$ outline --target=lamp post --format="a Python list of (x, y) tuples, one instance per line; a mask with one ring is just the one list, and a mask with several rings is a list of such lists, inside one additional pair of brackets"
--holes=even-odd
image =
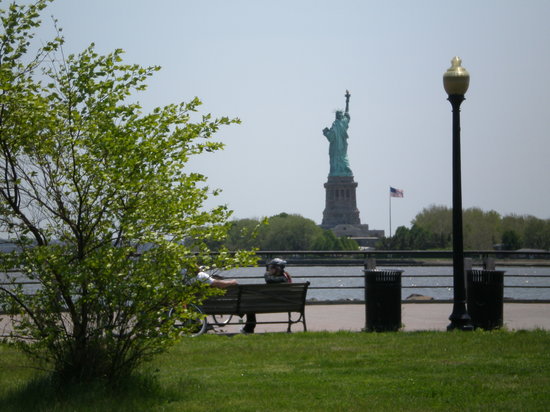
[(466, 296), (463, 239), (462, 204), (461, 175), (460, 123), (460, 105), (464, 101), (470, 78), (468, 71), (461, 66), (461, 60), (458, 56), (451, 60), (452, 65), (443, 75), (444, 88), (448, 95), (448, 99), (452, 106), (453, 128), (453, 159), (452, 163), (453, 171), (453, 311), (449, 318), (451, 322), (446, 330), (473, 330), (471, 319), (466, 308)]

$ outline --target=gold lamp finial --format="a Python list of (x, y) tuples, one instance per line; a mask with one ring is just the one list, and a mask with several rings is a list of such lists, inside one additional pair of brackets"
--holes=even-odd
[(467, 70), (461, 66), (461, 59), (456, 55), (451, 61), (451, 67), (444, 73), (443, 78), (443, 82), (445, 90), (449, 95), (464, 95), (468, 89), (469, 85), (470, 76)]

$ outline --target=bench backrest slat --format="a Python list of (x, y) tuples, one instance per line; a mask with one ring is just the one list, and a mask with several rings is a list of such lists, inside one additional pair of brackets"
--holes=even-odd
[(304, 284), (282, 284), (256, 285), (243, 285), (241, 292), (241, 296), (240, 309), (243, 313), (256, 311), (267, 312), (301, 311), (304, 304)]
[(240, 290), (238, 287), (231, 287), (226, 289), (224, 295), (210, 297), (200, 306), (204, 313), (209, 314), (228, 314), (237, 313), (238, 309)]

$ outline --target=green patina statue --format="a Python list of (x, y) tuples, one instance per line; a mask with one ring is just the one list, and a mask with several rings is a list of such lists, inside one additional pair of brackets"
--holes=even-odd
[(346, 90), (346, 105), (345, 112), (339, 111), (336, 112), (336, 117), (330, 129), (328, 128), (323, 129), (323, 133), (330, 143), (329, 147), (330, 167), (329, 176), (353, 176), (352, 172), (350, 168), (347, 154), (348, 142), (347, 144), (348, 136), (347, 131), (350, 119), (349, 110), (349, 104), (350, 94), (348, 90)]

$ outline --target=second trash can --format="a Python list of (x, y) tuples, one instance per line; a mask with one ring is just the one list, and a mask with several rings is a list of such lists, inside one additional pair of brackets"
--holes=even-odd
[(503, 327), (503, 285), (504, 271), (492, 270), (467, 270), (467, 308), (474, 327), (488, 330)]
[(401, 280), (402, 270), (364, 270), (365, 276), (366, 325), (365, 331), (374, 331), (378, 332), (399, 330), (401, 326)]

